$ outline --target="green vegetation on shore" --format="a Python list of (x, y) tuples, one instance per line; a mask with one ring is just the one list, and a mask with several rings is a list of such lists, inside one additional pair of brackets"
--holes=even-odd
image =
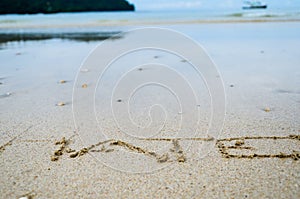
[(0, 0), (0, 14), (24, 14), (47, 13), (71, 12), (78, 12), (99, 11), (134, 11), (134, 5), (130, 4), (125, 0)]

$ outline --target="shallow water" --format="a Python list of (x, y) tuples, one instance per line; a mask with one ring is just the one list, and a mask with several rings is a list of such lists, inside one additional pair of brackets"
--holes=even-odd
[(99, 41), (107, 39), (117, 39), (121, 37), (120, 32), (80, 32), (82, 33), (71, 32), (57, 33), (43, 32), (37, 33), (39, 32), (32, 33), (28, 32), (26, 33), (0, 33), (0, 45), (1, 43), (14, 42), (35, 41), (47, 40), (56, 39), (67, 40), (82, 41), (86, 42), (95, 41)]
[(300, 6), (287, 6), (285, 7), (271, 6), (267, 9), (259, 10), (244, 10), (240, 7), (228, 8), (206, 9), (202, 8), (198, 10), (164, 11), (166, 10), (146, 11), (126, 12), (94, 12), (72, 13), (45, 14), (23, 15), (0, 15), (0, 28), (1, 32), (7, 32), (14, 31), (10, 29), (19, 29), (21, 32), (29, 30), (23, 30), (23, 28), (28, 29), (32, 28), (36, 29), (41, 28), (57, 28), (62, 29), (75, 28), (102, 27), (106, 27), (130, 25), (149, 25), (168, 24), (185, 23), (230, 22), (234, 21), (245, 22), (253, 20), (272, 21), (285, 20), (289, 21), (300, 20)]

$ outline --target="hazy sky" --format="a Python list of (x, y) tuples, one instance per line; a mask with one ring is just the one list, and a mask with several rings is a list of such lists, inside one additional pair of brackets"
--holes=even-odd
[[(149, 10), (170, 9), (190, 9), (211, 8), (240, 8), (242, 5), (243, 0), (127, 0), (130, 2), (135, 4), (137, 10)], [(300, 5), (300, 0), (263, 0), (261, 1), (266, 2), (269, 6), (281, 7), (279, 6), (287, 7), (294, 6), (292, 5), (299, 7)]]

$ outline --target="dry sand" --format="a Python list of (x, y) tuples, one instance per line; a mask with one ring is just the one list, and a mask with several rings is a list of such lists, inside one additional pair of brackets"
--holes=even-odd
[[(217, 65), (223, 79), (227, 98), (226, 116), (222, 133), (217, 137), (212, 138), (207, 135), (200, 133), (193, 137), (188, 135), (179, 139), (173, 139), (173, 133), (177, 128), (173, 121), (167, 124), (154, 139), (120, 140), (119, 132), (112, 118), (103, 116), (105, 120), (100, 120), (104, 130), (113, 140), (94, 137), (99, 129), (90, 129), (91, 137), (88, 144), (81, 140), (75, 129), (72, 112), (72, 90), (76, 74), (81, 62), (97, 43), (89, 43), (54, 40), (19, 43), (10, 43), (1, 47), (0, 54), (1, 63), (0, 86), (0, 160), (0, 198), (18, 198), (22, 196), (37, 198), (300, 198), (300, 162), (299, 158), (300, 144), (300, 95), (299, 84), (300, 74), (299, 69), (300, 23), (267, 23), (265, 24), (218, 24), (169, 26), (189, 35), (204, 46)], [(205, 132), (208, 127), (207, 111), (204, 107), (199, 132)], [(147, 97), (136, 103), (147, 104)], [(155, 59), (164, 59), (163, 54), (157, 54)], [(89, 89), (89, 81), (80, 89)], [(124, 103), (127, 99), (119, 99), (116, 103)], [(186, 112), (175, 112), (186, 117)], [(200, 106), (205, 106), (208, 101), (204, 100)], [(152, 72), (145, 69), (136, 72)], [(146, 170), (150, 173), (135, 173)], [(208, 155), (205, 147), (211, 151)], [(178, 65), (186, 63), (178, 61)], [(158, 99), (165, 99), (163, 95)], [(146, 122), (140, 118), (141, 123)]]

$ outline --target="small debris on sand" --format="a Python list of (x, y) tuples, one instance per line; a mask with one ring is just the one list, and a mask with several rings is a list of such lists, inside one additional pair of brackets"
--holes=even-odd
[(122, 102), (122, 100), (120, 99), (118, 99), (117, 102)]
[(233, 83), (232, 85), (231, 83), (230, 87), (234, 87)]
[(272, 110), (268, 107), (267, 107), (263, 109), (265, 112), (270, 112)]
[(83, 88), (87, 88), (89, 86), (87, 84), (83, 84), (82, 87)]
[(64, 80), (60, 80), (59, 83), (62, 84), (66, 83), (66, 81)]
[(57, 102), (57, 106), (63, 106), (67, 105), (63, 102), (59, 102), (58, 104)]

